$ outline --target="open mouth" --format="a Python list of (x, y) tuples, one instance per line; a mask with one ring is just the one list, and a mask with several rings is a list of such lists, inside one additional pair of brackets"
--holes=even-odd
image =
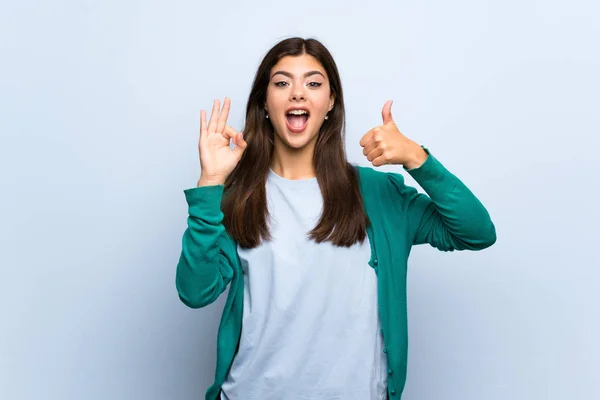
[(300, 133), (304, 131), (307, 127), (310, 116), (309, 112), (306, 110), (292, 110), (286, 114), (286, 123), (288, 130), (294, 133)]

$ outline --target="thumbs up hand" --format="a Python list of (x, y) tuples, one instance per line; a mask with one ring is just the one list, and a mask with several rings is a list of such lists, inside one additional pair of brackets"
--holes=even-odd
[(374, 166), (381, 166), (387, 164), (395, 164), (402, 165), (407, 169), (417, 168), (423, 164), (428, 156), (424, 149), (418, 144), (404, 136), (399, 130), (393, 120), (391, 112), (392, 100), (385, 103), (382, 112), (383, 124), (372, 129), (361, 138), (360, 144), (363, 148), (363, 153), (372, 164)]

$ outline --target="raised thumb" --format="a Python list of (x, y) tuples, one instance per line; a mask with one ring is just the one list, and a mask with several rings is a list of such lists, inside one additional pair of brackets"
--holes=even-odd
[(386, 102), (383, 108), (382, 112), (383, 124), (392, 123), (393, 123), (393, 121), (391, 111), (393, 100), (389, 100), (391, 101)]

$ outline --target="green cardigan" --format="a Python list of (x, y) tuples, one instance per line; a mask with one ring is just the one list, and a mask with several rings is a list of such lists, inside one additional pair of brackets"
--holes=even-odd
[[(371, 246), (370, 266), (375, 269), (378, 279), (378, 303), (388, 365), (388, 394), (390, 399), (400, 399), (406, 381), (408, 339), (406, 286), (407, 262), (412, 245), (428, 243), (441, 251), (464, 250), (480, 250), (491, 246), (496, 240), (495, 228), (486, 209), (465, 185), (442, 165), (433, 155), (430, 154), (422, 166), (407, 171), (427, 194), (419, 193), (415, 188), (405, 185), (402, 174), (377, 171), (369, 167), (356, 166), (365, 209), (371, 223), (367, 230)], [(220, 207), (224, 186), (218, 185), (193, 188), (184, 191), (189, 208), (188, 226), (183, 236), (181, 253), (176, 272), (176, 286), (181, 302), (192, 308), (204, 307), (214, 302), (230, 283), (231, 285), (222, 314), (217, 341), (217, 360), (214, 384), (206, 391), (206, 400), (218, 400), (221, 386), (227, 375), (237, 350), (242, 326), (244, 290), (244, 281), (235, 243), (226, 232), (222, 223), (223, 216)]]

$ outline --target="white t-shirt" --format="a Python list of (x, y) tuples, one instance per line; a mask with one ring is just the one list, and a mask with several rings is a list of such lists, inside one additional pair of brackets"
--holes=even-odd
[(322, 210), (322, 196), (316, 178), (301, 180), (287, 180), (270, 171), (266, 186), (272, 241), (263, 243), (255, 249), (238, 249), (244, 274), (245, 285), (242, 333), (239, 348), (227, 378), (222, 387), (221, 400), (342, 400), (369, 399), (378, 400), (387, 398), (386, 361), (380, 329), (377, 296), (377, 280), (375, 272), (368, 264), (371, 252), (368, 239), (349, 248), (335, 246), (330, 242), (318, 244), (308, 238), (308, 232), (316, 226)]

